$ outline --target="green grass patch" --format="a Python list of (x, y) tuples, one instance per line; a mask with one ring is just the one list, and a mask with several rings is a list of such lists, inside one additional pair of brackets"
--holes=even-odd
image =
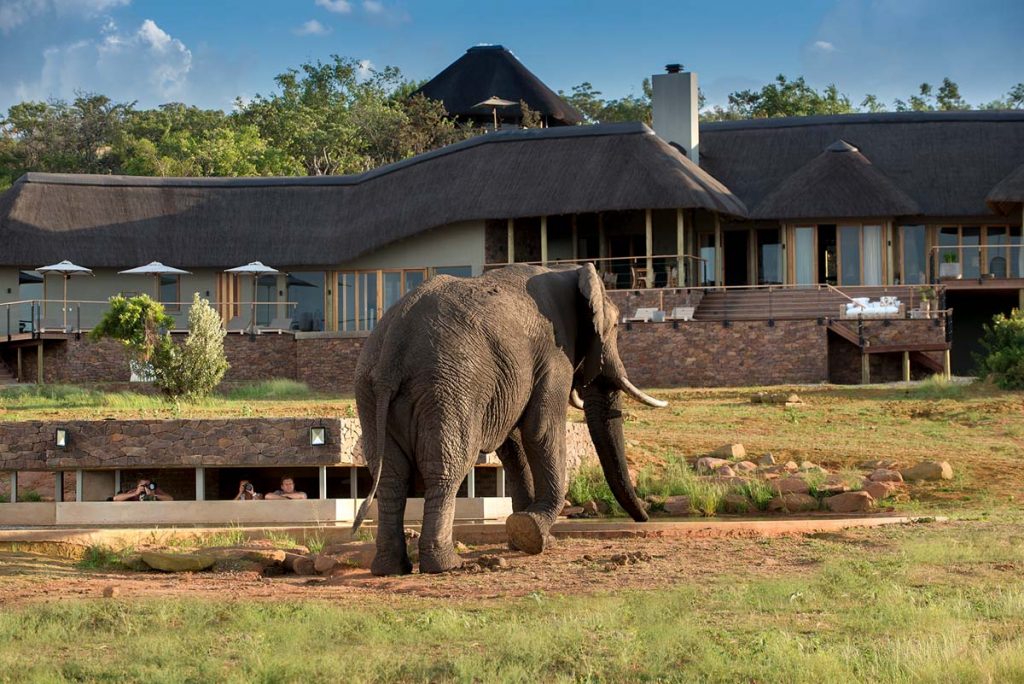
[(256, 383), (240, 386), (230, 390), (226, 395), (230, 400), (257, 400), (308, 399), (316, 395), (305, 383), (287, 379), (273, 379)]
[(94, 545), (87, 547), (76, 565), (79, 569), (88, 570), (125, 570), (124, 559), (133, 551), (129, 548), (115, 550), (107, 545)]

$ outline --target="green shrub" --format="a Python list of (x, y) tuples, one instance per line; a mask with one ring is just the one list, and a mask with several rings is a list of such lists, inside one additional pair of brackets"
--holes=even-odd
[(614, 512), (618, 513), (622, 512), (606, 480), (602, 469), (598, 466), (582, 466), (570, 482), (568, 489), (567, 497), (574, 505), (581, 505), (589, 501), (601, 501), (609, 505)]
[(37, 492), (33, 490), (29, 490), (19, 494), (18, 499), (21, 502), (42, 502), (42, 496)]
[(111, 570), (124, 569), (123, 559), (125, 554), (114, 550), (106, 545), (94, 545), (87, 546), (83, 557), (77, 562), (77, 566), (82, 569), (103, 570)]
[(713, 516), (721, 510), (723, 497), (728, 490), (727, 486), (697, 476), (687, 461), (680, 458), (672, 457), (661, 470), (657, 472), (646, 470), (638, 477), (637, 492), (641, 498), (652, 495), (657, 497), (684, 496), (689, 497), (691, 510), (705, 516)]
[(189, 335), (182, 345), (161, 345), (153, 357), (155, 383), (171, 398), (192, 401), (208, 396), (220, 382), (229, 367), (224, 350), (224, 338), (226, 334), (222, 326), (220, 317), (210, 304), (195, 292), (189, 315)]
[(983, 335), (980, 342), (984, 352), (975, 356), (980, 375), (990, 377), (1000, 388), (1009, 390), (1024, 389), (1024, 311), (1014, 308), (1009, 315), (997, 314), (990, 325), (985, 325)]
[(170, 339), (165, 329), (171, 327), (174, 322), (173, 318), (166, 314), (163, 305), (146, 295), (141, 295), (129, 298), (118, 295), (109, 299), (110, 308), (89, 334), (91, 339), (98, 340), (107, 337), (118, 340), (127, 347), (133, 360), (143, 364), (148, 363), (160, 347), (170, 345)]
[(752, 478), (749, 482), (736, 488), (736, 492), (744, 496), (751, 501), (754, 507), (758, 510), (763, 511), (767, 510), (769, 503), (776, 495), (770, 484), (767, 480), (760, 478)]

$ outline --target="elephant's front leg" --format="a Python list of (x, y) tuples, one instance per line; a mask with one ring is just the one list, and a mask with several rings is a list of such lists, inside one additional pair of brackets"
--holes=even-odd
[(497, 449), (496, 453), (502, 464), (507, 486), (512, 499), (512, 508), (514, 512), (525, 511), (534, 501), (535, 496), (533, 480), (519, 429), (515, 428), (509, 435), (505, 442)]
[(371, 568), (371, 573), (378, 576), (408, 574), (412, 572), (412, 565), (408, 555), (404, 531), (404, 515), (409, 486), (412, 475), (412, 464), (394, 441), (389, 437), (383, 451), (382, 473), (377, 495), (378, 521), (376, 552)]
[(513, 513), (505, 522), (510, 544), (521, 550), (533, 554), (542, 552), (550, 529), (563, 507), (566, 488), (565, 460), (565, 425), (568, 395), (571, 384), (571, 368), (552, 370), (539, 380), (520, 424), (520, 432), (534, 486), (534, 501), (524, 511)]

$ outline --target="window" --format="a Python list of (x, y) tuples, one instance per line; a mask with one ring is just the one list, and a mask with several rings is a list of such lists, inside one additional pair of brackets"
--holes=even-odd
[(432, 269), (434, 275), (448, 275), (456, 277), (472, 277), (472, 268), (469, 266), (450, 266), (448, 267), (436, 267)]
[(322, 271), (315, 272), (290, 272), (287, 278), (287, 302), (293, 302), (292, 309), (289, 313), (291, 320), (291, 329), (299, 331), (324, 331), (324, 305), (326, 273)]
[(180, 276), (169, 274), (161, 274), (159, 277), (159, 302), (164, 304), (165, 310), (170, 311), (180, 311)]
[(257, 279), (256, 297), (257, 325), (262, 326), (268, 326), (275, 317), (274, 312), (276, 308), (277, 295), (277, 275), (262, 275)]
[(702, 260), (700, 267), (704, 271), (698, 275), (701, 286), (713, 286), (716, 284), (717, 270), (717, 261), (716, 259), (717, 251), (715, 243), (715, 233), (698, 233), (699, 256)]
[(868, 285), (873, 286), (881, 285), (883, 280), (882, 255), (882, 229), (880, 225), (842, 225), (838, 227), (839, 237), (839, 260), (840, 284), (844, 286)]
[(794, 283), (798, 285), (810, 285), (815, 283), (815, 227), (802, 226), (793, 228), (794, 242)]
[(902, 283), (910, 285), (917, 284), (924, 284), (928, 281), (927, 246), (927, 228), (921, 224), (912, 226), (901, 226), (900, 230), (902, 253), (902, 267), (901, 271)]
[(758, 267), (758, 284), (782, 284), (782, 253), (779, 229), (771, 230), (757, 230)]
[(394, 305), (403, 295), (421, 285), (426, 279), (426, 269), (380, 270), (342, 272), (338, 274), (338, 330), (343, 331), (369, 331), (374, 329), (378, 320), (389, 307)]

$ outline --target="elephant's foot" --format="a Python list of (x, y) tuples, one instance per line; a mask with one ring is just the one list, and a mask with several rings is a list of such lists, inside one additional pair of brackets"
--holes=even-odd
[[(549, 533), (544, 536), (544, 542), (543, 546), (546, 551), (552, 548), (556, 545), (556, 541), (554, 537)], [(515, 545), (510, 538), (507, 543), (509, 550), (514, 551), (518, 551), (522, 550)]]
[(510, 546), (529, 554), (539, 554), (544, 550), (546, 541), (550, 538), (537, 515), (526, 512), (517, 512), (509, 516), (506, 520), (506, 532)]
[(425, 547), (421, 537), (419, 564), (420, 572), (432, 574), (447, 572), (461, 568), (463, 564), (461, 559), (455, 551), (452, 545)]
[(400, 555), (394, 554), (382, 554), (378, 550), (371, 565), (371, 574), (378, 576), (404, 575), (412, 573), (413, 566), (408, 556), (404, 553)]

